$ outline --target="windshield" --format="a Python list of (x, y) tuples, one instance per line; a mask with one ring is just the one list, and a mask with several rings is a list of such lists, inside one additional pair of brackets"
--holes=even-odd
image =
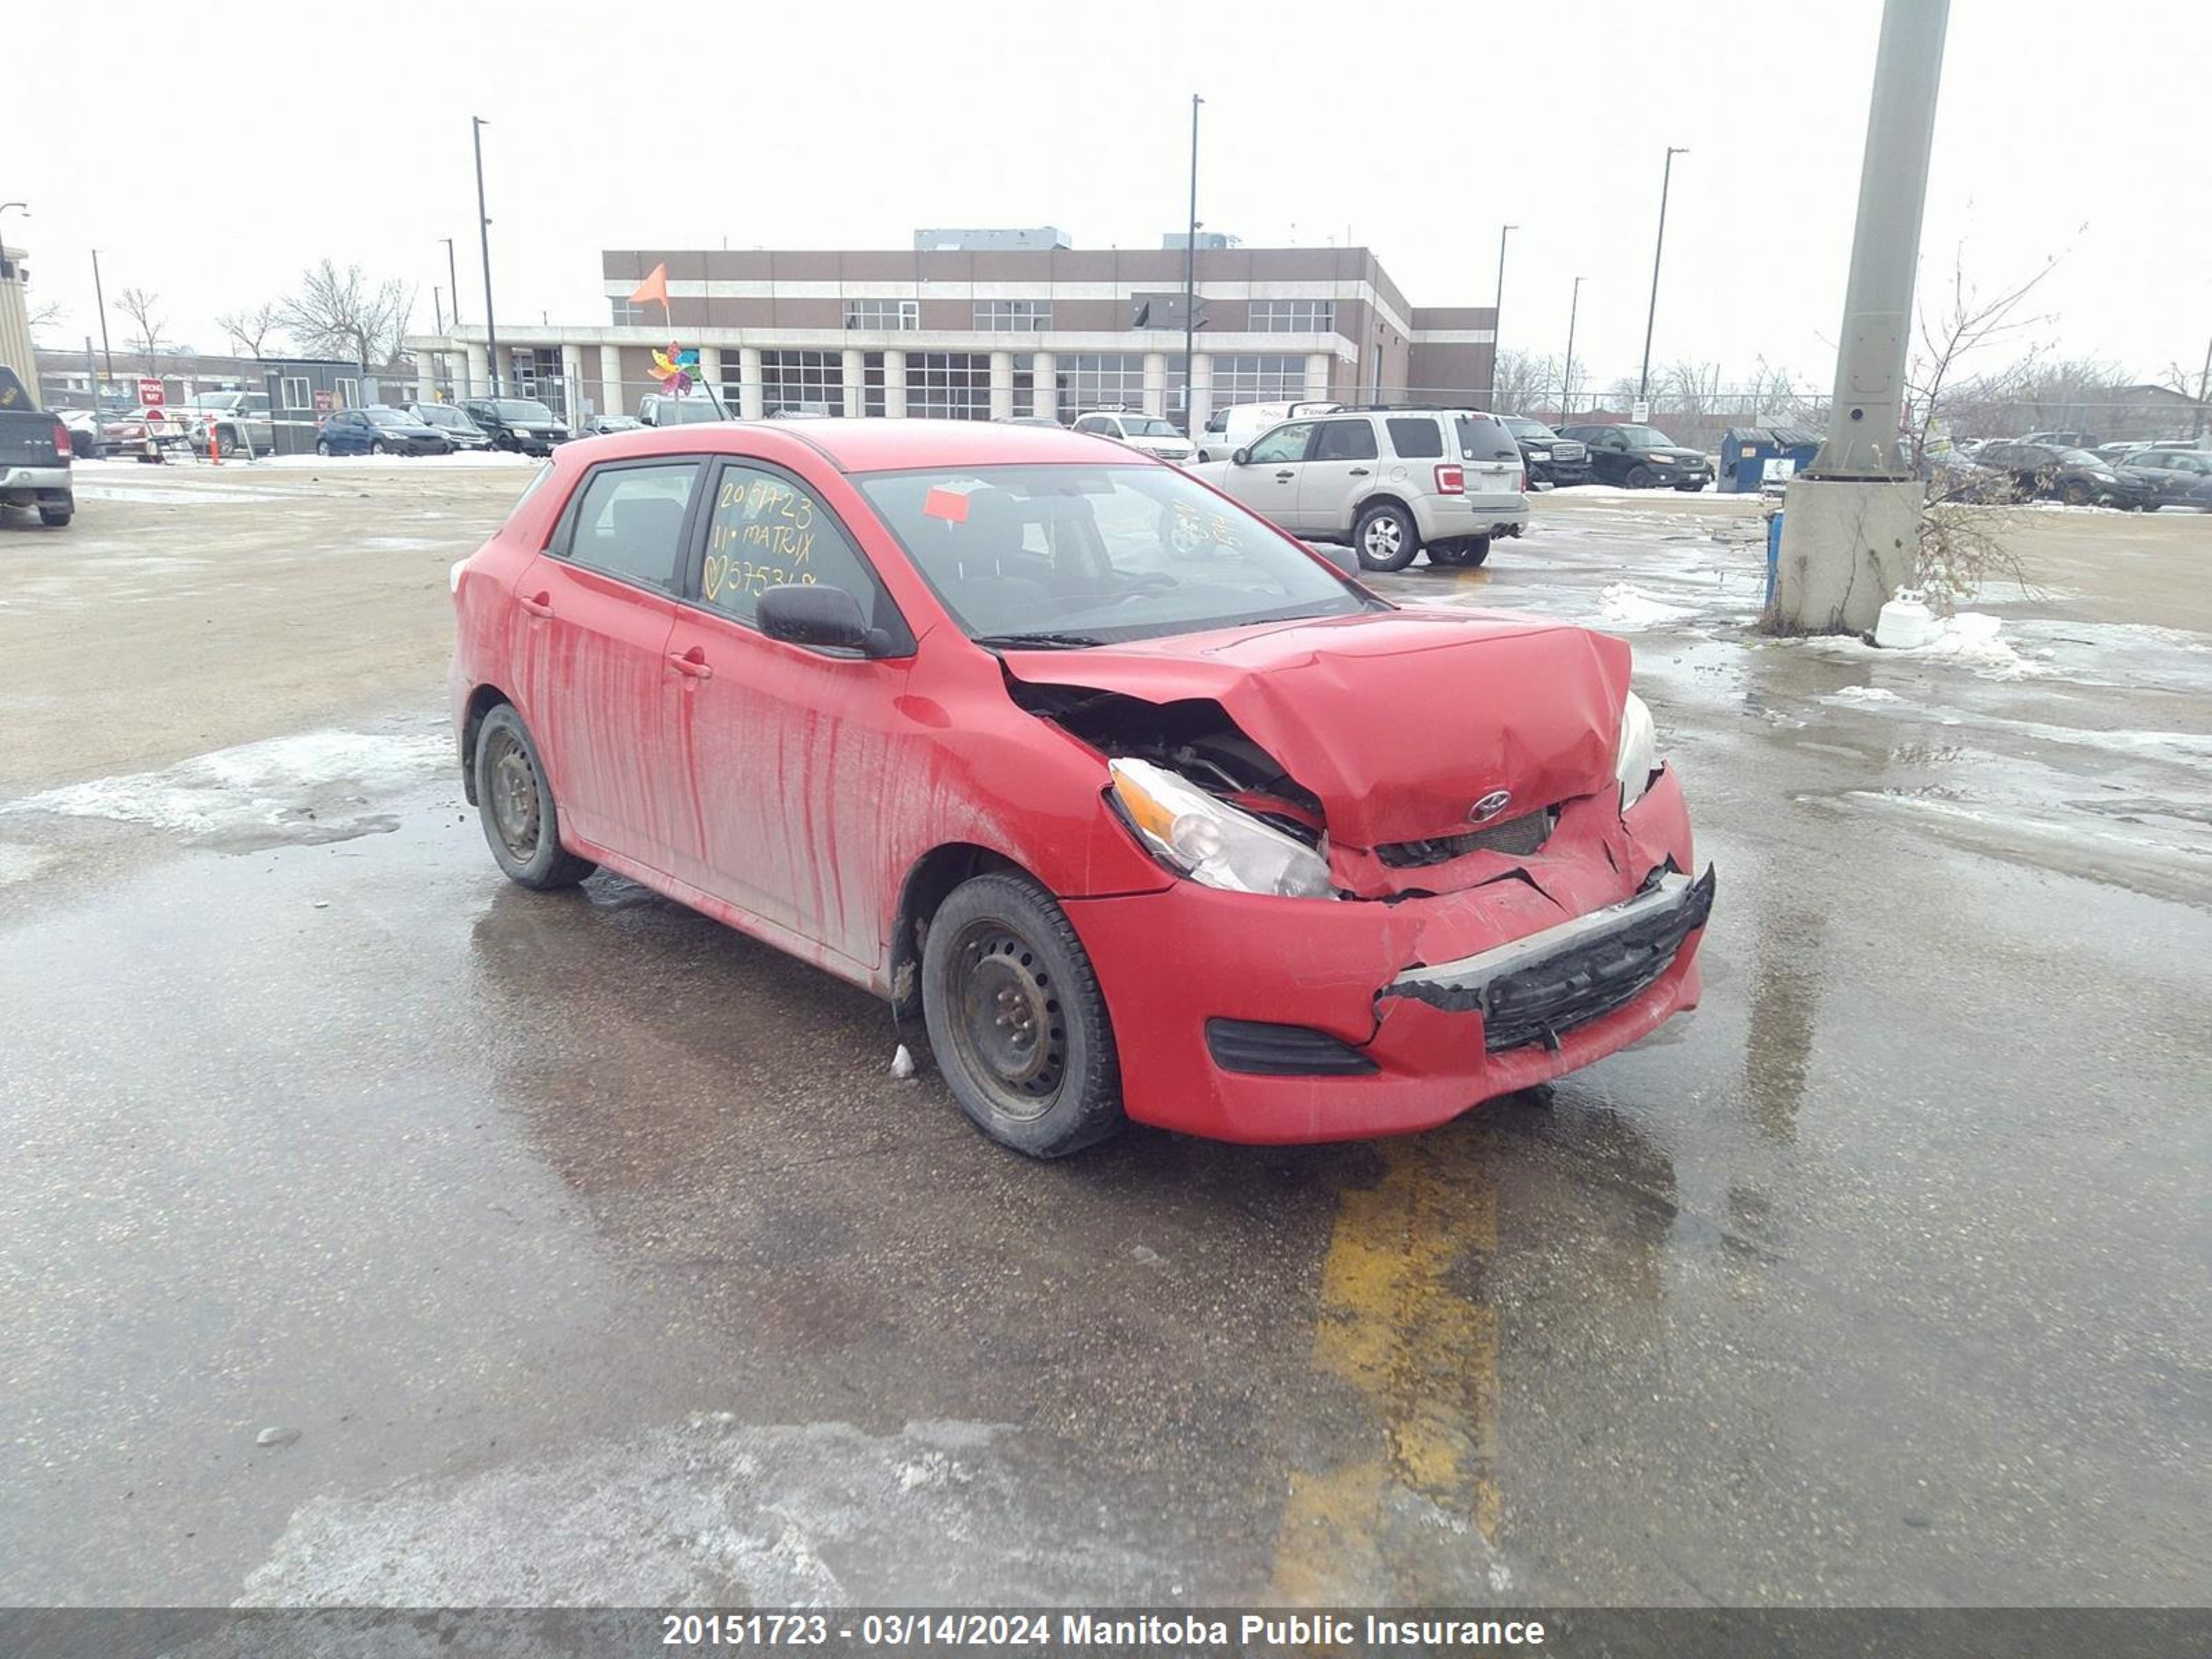
[(665, 399), (658, 407), (656, 422), (661, 425), (719, 422), (725, 417), (711, 401), (702, 398)]
[(459, 410), (448, 405), (420, 405), (414, 412), (427, 423), (447, 429), (461, 429), (471, 424)]
[(1542, 440), (1549, 440), (1556, 435), (1550, 428), (1540, 422), (1526, 417), (1501, 416), (1502, 423), (1517, 437)]
[(1613, 428), (1624, 437), (1628, 447), (1632, 449), (1668, 448), (1679, 447), (1669, 437), (1658, 428), (1638, 425), (1624, 425)]
[(1153, 418), (1134, 418), (1124, 416), (1122, 422), (1125, 435), (1137, 435), (1176, 437), (1182, 435), (1177, 428), (1164, 419)]
[(1060, 465), (1006, 466), (878, 474), (854, 480), (955, 619), (973, 639), (1012, 646), (1078, 647), (1282, 619), (1344, 616), (1378, 607), (1296, 542), (1171, 468)]
[(417, 424), (412, 418), (395, 410), (381, 409), (372, 409), (365, 411), (370, 420), (377, 425), (389, 427), (407, 426)]
[(555, 419), (549, 406), (535, 399), (498, 399), (490, 405), (499, 416), (508, 420), (549, 422)]
[(2102, 468), (2107, 465), (2106, 459), (2078, 448), (2065, 448), (2059, 451), (2058, 459), (2068, 465), (2090, 466)]

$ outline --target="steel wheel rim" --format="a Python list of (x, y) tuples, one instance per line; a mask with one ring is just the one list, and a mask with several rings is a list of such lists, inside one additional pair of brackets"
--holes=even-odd
[(1068, 1047), (1065, 1016), (1050, 973), (1035, 948), (1000, 922), (987, 921), (970, 925), (955, 943), (951, 961), (954, 1041), (969, 1076), (982, 1086), (996, 1112), (1019, 1121), (1034, 1121), (1056, 1104), (1067, 1076)]
[(1377, 557), (1394, 556), (1400, 550), (1402, 539), (1400, 527), (1395, 519), (1382, 514), (1370, 522), (1365, 535), (1366, 551)]
[(495, 733), (486, 769), (488, 803), (495, 830), (509, 855), (520, 862), (526, 862), (537, 854), (541, 823), (539, 780), (527, 750), (510, 732)]

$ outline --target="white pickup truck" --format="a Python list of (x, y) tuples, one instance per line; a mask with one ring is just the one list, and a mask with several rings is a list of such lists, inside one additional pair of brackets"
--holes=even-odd
[(268, 394), (260, 392), (222, 391), (194, 394), (180, 415), (186, 425), (188, 439), (194, 449), (204, 452), (209, 447), (209, 434), (212, 431), (223, 454), (266, 455), (275, 448), (275, 427)]

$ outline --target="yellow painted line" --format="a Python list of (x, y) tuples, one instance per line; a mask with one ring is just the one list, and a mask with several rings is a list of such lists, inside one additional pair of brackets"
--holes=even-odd
[(1456, 573), (1455, 586), (1462, 587), (1469, 586), (1486, 584), (1491, 580), (1491, 572), (1486, 568), (1462, 568)]
[(1373, 1432), (1326, 1468), (1293, 1472), (1274, 1553), (1271, 1599), (1290, 1604), (1391, 1601), (1392, 1566), (1385, 1544), (1386, 1511), (1396, 1493), (1409, 1492), (1496, 1542), (1502, 1509), (1494, 1477), (1498, 1401), (1498, 1347), (1495, 1315), (1454, 1289), (1449, 1274), (1464, 1254), (1496, 1247), (1496, 1192), (1468, 1148), (1469, 1133), (1447, 1128), (1415, 1139), (1382, 1143), (1387, 1171), (1375, 1186), (1344, 1193), (1324, 1261), (1312, 1362), (1316, 1371), (1354, 1387), (1374, 1410)]

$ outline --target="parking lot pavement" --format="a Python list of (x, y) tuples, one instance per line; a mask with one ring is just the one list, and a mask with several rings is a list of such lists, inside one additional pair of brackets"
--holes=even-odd
[[(0, 1431), (0, 1599), (11, 1602), (884, 1601), (2087, 1603), (2197, 1601), (2212, 1539), (2199, 1474), (2212, 1406), (2204, 1279), (2212, 957), (2212, 635), (2151, 600), (2197, 580), (2209, 525), (2051, 515), (2054, 592), (1995, 595), (2002, 647), (1929, 659), (1748, 635), (1759, 576), (1756, 511), (1727, 501), (1540, 501), (1531, 532), (1476, 573), (1410, 571), (1379, 582), (1392, 595), (1540, 609), (1623, 629), (1721, 880), (1700, 1010), (1540, 1097), (1496, 1102), (1430, 1135), (1373, 1145), (1254, 1151), (1138, 1132), (1064, 1164), (1028, 1164), (969, 1132), (933, 1071), (894, 1081), (890, 1017), (865, 996), (617, 879), (538, 896), (498, 878), (451, 770), (440, 717), (445, 565), (499, 516), (517, 478), (248, 477), (276, 502), (91, 498), (67, 532), (1, 531), (0, 702), (27, 739), (0, 758), (0, 1297), (10, 1311)], [(86, 637), (113, 639), (158, 700), (80, 665)], [(121, 723), (70, 742), (79, 706)]]

